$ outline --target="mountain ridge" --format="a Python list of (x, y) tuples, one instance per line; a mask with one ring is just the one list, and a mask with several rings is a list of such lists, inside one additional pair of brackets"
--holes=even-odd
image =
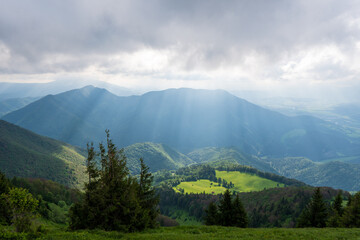
[(309, 116), (289, 117), (256, 105), (222, 90), (172, 89), (147, 93), (139, 96), (121, 97), (112, 94), (106, 90), (88, 86), (84, 88), (70, 91), (55, 95), (49, 95), (3, 117), (3, 119), (14, 123), (38, 133), (76, 145), (84, 147), (88, 141), (101, 142), (105, 129), (110, 129), (114, 136), (122, 136), (114, 139), (115, 143), (121, 146), (125, 146), (140, 142), (160, 142), (183, 152), (187, 152), (204, 147), (223, 147), (234, 146), (250, 154), (260, 155), (287, 156), (305, 156), (317, 161), (342, 155), (351, 155), (360, 151), (349, 137), (337, 130), (335, 126), (322, 120)]

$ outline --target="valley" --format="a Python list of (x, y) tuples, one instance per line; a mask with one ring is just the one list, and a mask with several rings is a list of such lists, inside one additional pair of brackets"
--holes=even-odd
[[(107, 126), (113, 127), (110, 131), (118, 150), (124, 155), (129, 173), (138, 179), (143, 170), (140, 159), (144, 160), (154, 178), (153, 184), (160, 201), (158, 206), (162, 217), (158, 224), (188, 226), (203, 225), (207, 206), (212, 202), (219, 202), (227, 189), (233, 196), (239, 195), (249, 219), (248, 226), (254, 228), (295, 227), (315, 188), (319, 186), (327, 206), (331, 206), (337, 194), (342, 193), (344, 201), (350, 201), (349, 191), (356, 192), (360, 189), (360, 167), (358, 163), (358, 140), (335, 125), (313, 117), (289, 117), (257, 106), (222, 91), (211, 91), (184, 89), (174, 89), (149, 93), (139, 96), (119, 97), (103, 89), (90, 86), (56, 95), (47, 95), (5, 115), (0, 122), (0, 171), (7, 175), (15, 186), (29, 189), (30, 193), (40, 195), (47, 201), (47, 210), (41, 213), (44, 219), (62, 224), (69, 221), (66, 216), (89, 179), (86, 168), (90, 165), (87, 161), (86, 143), (102, 144)], [(77, 197), (66, 198), (65, 206), (59, 195), (54, 199), (51, 192), (58, 194), (56, 183), (75, 189), (71, 194)], [(102, 160), (96, 152), (94, 159), (97, 167)], [(108, 101), (119, 107), (109, 110)], [(313, 147), (309, 148), (308, 140)], [(45, 193), (42, 186), (48, 189)], [(205, 103), (208, 98), (213, 100)], [(187, 102), (196, 104), (183, 104)]]

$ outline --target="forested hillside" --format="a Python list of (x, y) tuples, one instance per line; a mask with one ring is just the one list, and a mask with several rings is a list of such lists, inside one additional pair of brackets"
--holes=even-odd
[(155, 172), (162, 169), (169, 170), (175, 170), (193, 163), (193, 160), (188, 157), (182, 153), (178, 152), (170, 147), (163, 144), (159, 144), (147, 142), (148, 143), (138, 143), (128, 146), (124, 148), (124, 152), (128, 160), (128, 166), (130, 170), (133, 174), (138, 174), (140, 170), (140, 166), (139, 159), (143, 158), (145, 163), (150, 167), (150, 171)]
[(7, 122), (0, 120), (0, 170), (10, 177), (16, 176), (18, 177), (41, 178), (48, 179), (72, 187), (81, 187), (85, 179), (85, 162), (84, 151), (65, 143), (45, 137), (36, 134)]

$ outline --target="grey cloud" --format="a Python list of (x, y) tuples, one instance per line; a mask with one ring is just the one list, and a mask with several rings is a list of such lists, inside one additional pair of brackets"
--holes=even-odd
[[(165, 49), (171, 46), (178, 45), (184, 53), (183, 65), (185, 69), (198, 68), (215, 68), (222, 64), (238, 64), (246, 54), (253, 52), (262, 53), (271, 64), (285, 55), (290, 55), (298, 50), (322, 44), (336, 44), (351, 52), (354, 42), (359, 36), (359, 29), (350, 28), (347, 23), (348, 19), (359, 15), (359, 3), (355, 1), (338, 1), (328, 0), (324, 1), (252, 0), (207, 1), (193, 0), (176, 1), (162, 0), (140, 1), (131, 0), (125, 1), (106, 0), (104, 1), (72, 0), (52, 1), (41, 0), (35, 1), (0, 0), (0, 41), (11, 50), (11, 67), (0, 71), (40, 72), (79, 69), (100, 61), (107, 56), (117, 52), (131, 52), (143, 47), (150, 47), (158, 49)], [(47, 57), (55, 54), (69, 55), (76, 60), (66, 63), (46, 64)]]

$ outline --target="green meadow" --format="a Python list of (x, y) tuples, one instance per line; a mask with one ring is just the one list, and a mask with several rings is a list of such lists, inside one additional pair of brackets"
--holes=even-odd
[(220, 171), (216, 170), (216, 177), (218, 178), (225, 179), (228, 183), (231, 182), (235, 185), (231, 190), (237, 191), (238, 192), (242, 192), (259, 191), (265, 189), (279, 187), (284, 187), (284, 184), (279, 183), (268, 179), (263, 178), (253, 174), (243, 173), (236, 171)]
[[(226, 180), (228, 183), (232, 182), (235, 186), (229, 190), (240, 192), (260, 191), (264, 189), (279, 187), (284, 187), (284, 184), (280, 183), (260, 177), (256, 175), (247, 173), (243, 173), (236, 171), (220, 171), (216, 170), (216, 177)], [(173, 188), (175, 191), (180, 192), (180, 189), (184, 189), (184, 193), (200, 193), (204, 192), (208, 194), (218, 194), (222, 193), (227, 189), (214, 182), (209, 180), (201, 179), (201, 180), (186, 182), (181, 182), (180, 184)]]
[(218, 194), (222, 193), (227, 189), (221, 186), (218, 186), (218, 183), (217, 183), (207, 180), (202, 179), (200, 180), (188, 182), (182, 182), (173, 189), (178, 192), (179, 192), (180, 189), (184, 189), (184, 193), (201, 193), (205, 191), (205, 193), (210, 194)]

